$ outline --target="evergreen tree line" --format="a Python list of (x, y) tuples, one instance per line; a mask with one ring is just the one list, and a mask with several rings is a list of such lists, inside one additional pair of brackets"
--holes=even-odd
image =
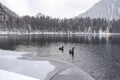
[(25, 17), (15, 19), (9, 18), (9, 19), (6, 23), (7, 29), (9, 30), (26, 31), (30, 32), (34, 31), (47, 32), (88, 32), (92, 33), (96, 32), (96, 33), (100, 31), (98, 30), (106, 31), (107, 27), (110, 31), (110, 32), (115, 33), (120, 33), (120, 20), (116, 20), (108, 21), (105, 19), (95, 18), (97, 19), (92, 19), (88, 17), (86, 18), (79, 18), (75, 17), (75, 18), (66, 19), (52, 18), (48, 16), (33, 17), (27, 16), (23, 16)]

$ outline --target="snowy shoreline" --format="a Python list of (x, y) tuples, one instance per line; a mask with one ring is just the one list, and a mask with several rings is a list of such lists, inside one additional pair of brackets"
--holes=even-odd
[(68, 35), (120, 35), (120, 33), (91, 33), (77, 32), (68, 32), (70, 33), (64, 32), (29, 32), (31, 33), (25, 32), (10, 32), (4, 31), (6, 32), (0, 32), (0, 35), (5, 35), (9, 34), (13, 35), (11, 34), (18, 35), (25, 35), (38, 34), (54, 34), (52, 35), (59, 34), (57, 35), (61, 34), (59, 35), (65, 35), (63, 34)]
[[(66, 62), (46, 59), (30, 60), (18, 59), (23, 55), (21, 54), (25, 54), (25, 52), (20, 52), (5, 50), (1, 50), (0, 48), (0, 64), (1, 62), (0, 69), (0, 76), (2, 80), (11, 80), (9, 79), (14, 80), (12, 79), (17, 80), (24, 80), (22, 79), (29, 80), (48, 80), (54, 78), (56, 79), (54, 80), (57, 80), (61, 77), (58, 75), (63, 74), (63, 79), (67, 80), (67, 76), (71, 77), (70, 78), (69, 80), (75, 80), (73, 79), (79, 80), (77, 79), (86, 80), (96, 80), (93, 78), (87, 73), (75, 66), (71, 64), (67, 64)], [(58, 77), (55, 77), (56, 76)]]

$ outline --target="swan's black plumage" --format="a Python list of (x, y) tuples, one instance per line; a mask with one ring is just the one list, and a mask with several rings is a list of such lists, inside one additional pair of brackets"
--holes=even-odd
[(69, 54), (73, 55), (71, 56), (74, 57), (74, 51), (75, 47), (73, 47), (73, 48), (69, 50)]
[(64, 50), (64, 46), (63, 46), (58, 49), (62, 51)]

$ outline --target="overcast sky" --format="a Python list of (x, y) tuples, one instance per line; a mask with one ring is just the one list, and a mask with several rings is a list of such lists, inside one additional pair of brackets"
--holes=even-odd
[(40, 13), (54, 17), (64, 18), (65, 17), (69, 18), (72, 17), (76, 16), (84, 12), (94, 5), (97, 2), (101, 0), (0, 0), (0, 2), (1, 2), (10, 9), (15, 12), (19, 15), (21, 16), (25, 15), (29, 15), (34, 16), (38, 13), (40, 12)]

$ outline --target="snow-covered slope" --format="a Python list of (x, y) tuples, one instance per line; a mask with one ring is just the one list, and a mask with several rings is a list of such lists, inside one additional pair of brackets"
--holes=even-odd
[(1, 3), (0, 4), (0, 8), (4, 9), (1, 11), (4, 11), (4, 14), (8, 15), (8, 16), (16, 18), (17, 16), (18, 18), (18, 15), (12, 11), (10, 10)]
[(118, 20), (116, 19), (120, 19), (120, 0), (102, 0), (97, 3), (91, 8), (84, 13), (78, 16), (80, 17), (84, 17), (97, 18), (105, 18), (110, 20), (114, 19)]
[(18, 15), (13, 12), (6, 7), (1, 3), (0, 4), (0, 27), (5, 27), (7, 23), (10, 19), (13, 20), (19, 17), (18, 16)]

